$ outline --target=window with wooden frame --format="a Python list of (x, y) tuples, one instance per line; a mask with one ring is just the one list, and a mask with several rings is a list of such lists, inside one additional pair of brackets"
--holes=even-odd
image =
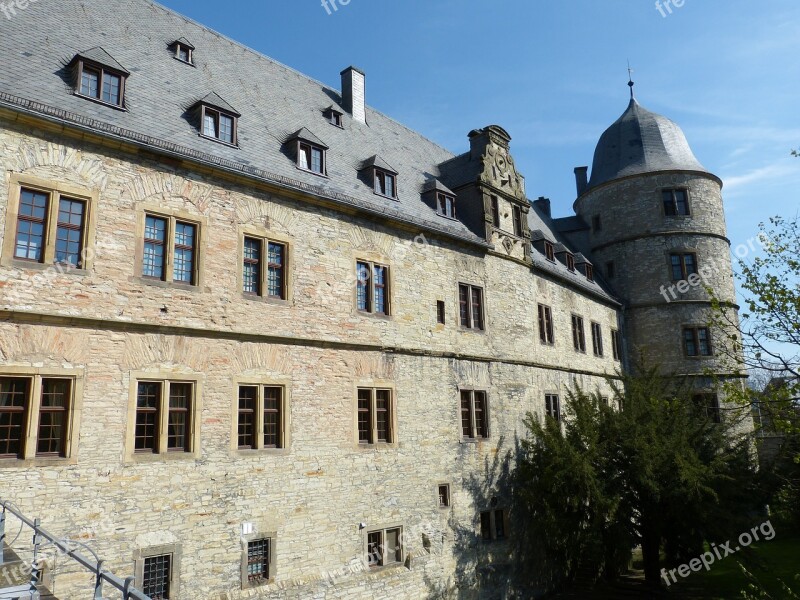
[(684, 347), (685, 355), (689, 357), (702, 357), (713, 356), (709, 327), (684, 327), (683, 331)]
[(237, 135), (238, 117), (220, 110), (207, 106), (203, 106), (201, 119), (202, 127), (201, 132), (204, 137), (216, 140), (231, 145), (237, 145)]
[(490, 213), (492, 225), (496, 228), (500, 228), (500, 221), (499, 198), (495, 195), (490, 195)]
[(483, 296), (483, 289), (479, 287), (466, 284), (459, 284), (459, 308), (460, 324), (462, 328), (480, 331), (485, 330)]
[(663, 210), (665, 216), (689, 216), (690, 212), (688, 190), (684, 189), (668, 189), (662, 191)]
[(287, 285), (288, 245), (284, 243), (245, 234), (243, 244), (243, 252), (242, 279), (243, 291), (246, 295), (250, 295), (281, 300), (286, 300), (288, 296)]
[(303, 140), (298, 140), (297, 157), (297, 165), (300, 169), (321, 175), (325, 175), (327, 171), (326, 162), (326, 148)]
[(486, 511), (480, 513), (480, 521), (481, 537), (484, 542), (501, 541), (506, 539), (507, 521), (506, 511), (502, 509), (495, 509)]
[(74, 377), (14, 374), (0, 375), (0, 461), (35, 459), (65, 459), (70, 457), (72, 433), (74, 429), (76, 379)]
[(557, 421), (561, 421), (562, 416), (561, 414), (560, 397), (556, 394), (545, 394), (545, 414), (549, 417), (554, 419)]
[(237, 446), (239, 450), (283, 449), (287, 447), (287, 417), (288, 413), (285, 390), (285, 386), (239, 384), (238, 389), (237, 438)]
[(180, 573), (181, 553), (179, 545), (175, 544), (168, 544), (161, 546), (142, 549), (134, 551), (134, 585), (153, 600), (166, 600), (180, 597)]
[(585, 273), (586, 277), (589, 282), (593, 282), (594, 280), (593, 270), (593, 266), (587, 263), (584, 268), (585, 268)]
[(570, 272), (575, 272), (575, 259), (573, 254), (569, 253), (568, 252), (565, 256), (565, 260), (566, 264), (567, 267)]
[(513, 205), (512, 210), (514, 235), (518, 237), (522, 237), (523, 233), (523, 225), (522, 210), (519, 206)]
[(374, 190), (376, 194), (393, 199), (397, 199), (397, 175), (393, 173), (381, 169), (375, 168), (374, 171)]
[(327, 114), (328, 119), (331, 124), (339, 128), (343, 128), (343, 113), (335, 110), (329, 110)]
[(546, 259), (551, 262), (555, 262), (555, 257), (554, 246), (552, 242), (545, 240), (544, 245), (544, 251)]
[(389, 444), (395, 443), (395, 434), (394, 430), (395, 412), (392, 389), (360, 388), (357, 391), (357, 419), (358, 443), (364, 445)]
[(586, 352), (586, 345), (584, 327), (584, 322), (582, 317), (572, 314), (572, 328), (574, 349), (579, 352), (584, 353)]
[(439, 508), (449, 508), (451, 504), (450, 488), (450, 484), (439, 484), (437, 487), (438, 500)]
[(196, 383), (192, 381), (164, 380), (136, 380), (136, 401), (133, 448), (134, 454), (143, 455), (190, 454), (196, 451), (197, 416), (195, 392)]
[(365, 550), (367, 557), (367, 561), (370, 569), (374, 569), (403, 563), (404, 559), (403, 536), (403, 527), (393, 527), (391, 528), (372, 530), (368, 531), (366, 535), (366, 546)]
[(175, 41), (170, 45), (170, 49), (174, 52), (174, 58), (182, 62), (190, 65), (194, 65), (193, 55), (195, 48), (186, 39), (182, 38)]
[(438, 191), (437, 196), (437, 213), (442, 216), (453, 219), (456, 219), (455, 204), (455, 197)]
[(446, 307), (444, 301), (438, 300), (436, 304), (437, 323), (442, 325), (446, 325)]
[(124, 108), (125, 102), (125, 85), (129, 73), (85, 59), (79, 55), (75, 60), (75, 64), (77, 71), (75, 94), (117, 108)]
[(721, 423), (721, 412), (718, 394), (708, 392), (706, 393), (701, 393), (693, 394), (692, 398), (693, 402), (700, 413), (708, 418), (715, 423)]
[(48, 188), (22, 183), (18, 186), (12, 182), (12, 193), (9, 198), (9, 209), (6, 230), (8, 237), (3, 252), (5, 264), (16, 261), (46, 265), (57, 264), (69, 269), (87, 269), (87, 257), (90, 253), (90, 232), (89, 217), (94, 201), (92, 197), (70, 193), (59, 188)]
[(198, 248), (200, 224), (194, 222), (177, 218), (173, 216), (162, 215), (146, 212), (144, 216), (141, 274), (143, 278), (194, 286), (198, 285)]
[(551, 307), (540, 304), (538, 306), (538, 318), (539, 334), (541, 343), (547, 345), (554, 345), (554, 330)]
[(616, 361), (620, 361), (622, 356), (621, 349), (621, 340), (619, 331), (615, 329), (611, 329), (611, 336), (613, 359)]
[(592, 340), (593, 346), (593, 352), (594, 356), (599, 357), (603, 357), (603, 348), (602, 329), (600, 324), (596, 322), (592, 322), (591, 325)]
[(486, 391), (478, 390), (461, 390), (460, 395), (460, 405), (462, 438), (468, 440), (489, 439), (489, 423), (488, 400)]
[(368, 261), (357, 261), (356, 266), (357, 277), (356, 288), (356, 306), (359, 312), (385, 316), (390, 316), (390, 292), (389, 267)]
[(672, 280), (677, 281), (686, 280), (690, 276), (698, 273), (697, 258), (696, 253), (670, 253), (670, 263)]

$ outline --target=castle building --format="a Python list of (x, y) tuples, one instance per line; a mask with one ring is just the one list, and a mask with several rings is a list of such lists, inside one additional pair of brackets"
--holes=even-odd
[[(563, 419), (563, 397), (576, 386), (610, 397), (609, 377), (645, 355), (671, 372), (689, 375), (713, 411), (719, 407), (709, 374), (726, 375), (709, 322), (708, 283), (724, 300), (735, 301), (719, 179), (699, 165), (678, 125), (631, 102), (624, 115), (600, 137), (592, 170), (576, 168), (575, 216), (554, 219), (548, 199), (532, 199), (511, 155), (511, 135), (497, 125), (471, 130), (463, 154), (453, 154), (366, 105), (366, 74), (353, 67), (343, 70), (341, 91), (332, 89), (148, 0), (104, 0), (33, 2), (1, 26), (0, 92), (0, 495), (54, 531), (89, 544), (115, 573), (135, 575), (135, 584), (153, 599), (424, 598), (452, 587), (479, 588), (499, 572), (516, 525), (494, 467), (525, 433), (525, 414)], [(62, 599), (88, 597), (92, 575), (62, 560), (48, 573)]]

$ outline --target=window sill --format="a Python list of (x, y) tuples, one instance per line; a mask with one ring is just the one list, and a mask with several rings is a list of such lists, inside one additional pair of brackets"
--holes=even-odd
[(52, 270), (58, 271), (62, 274), (72, 274), (78, 276), (86, 276), (90, 274), (89, 270), (85, 268), (69, 267), (60, 263), (51, 263), (49, 264), (15, 258), (13, 258), (7, 261), (3, 261), (3, 265), (25, 270), (44, 272)]
[(463, 327), (465, 326), (459, 326), (459, 331), (463, 332), (464, 333), (470, 333), (486, 335), (486, 328), (482, 329)]
[(199, 137), (207, 140), (212, 141), (225, 146), (237, 149), (239, 149), (238, 141), (237, 139), (237, 143), (233, 143), (227, 142), (223, 140), (203, 134), (204, 133), (198, 133)]
[(256, 294), (252, 294), (243, 292), (242, 294), (242, 298), (251, 302), (256, 302), (275, 305), (278, 306), (290, 306), (291, 302), (287, 299), (280, 298), (268, 296), (261, 296)]
[(367, 317), (373, 318), (386, 321), (392, 321), (392, 314), (375, 313), (359, 310), (357, 308), (357, 315)]
[(134, 453), (128, 456), (126, 462), (128, 464), (142, 464), (192, 461), (199, 460), (200, 457), (198, 453), (190, 452), (166, 452), (164, 453)]
[(451, 217), (447, 215), (440, 213), (437, 210), (437, 216), (448, 220), (454, 221), (458, 221), (459, 220), (455, 217)]
[(478, 444), (484, 442), (488, 442), (492, 437), (472, 438), (465, 438), (461, 437), (460, 443), (465, 444)]
[(398, 197), (396, 196), (390, 196), (382, 194), (374, 190), (373, 191), (374, 195), (379, 197), (382, 198), (389, 199), (395, 201), (399, 201)]
[(277, 578), (273, 577), (272, 578), (256, 582), (246, 581), (241, 582), (241, 590), (245, 591), (250, 590), (254, 590), (260, 588), (267, 587), (271, 585), (275, 584)]
[(196, 65), (192, 62), (183, 60), (177, 56), (173, 56), (173, 59), (183, 64), (196, 68)]
[(358, 443), (356, 447), (362, 451), (388, 451), (395, 450), (399, 448), (399, 443), (395, 442), (387, 443), (380, 442), (382, 443), (373, 443), (369, 444), (363, 443)]
[(142, 276), (138, 276), (136, 279), (142, 284), (150, 286), (196, 293), (201, 293), (200, 286), (176, 282), (169, 282), (152, 278), (153, 279)]
[(74, 90), (73, 95), (75, 96), (95, 103), (104, 106), (123, 112), (128, 112), (124, 106), (117, 105), (106, 102), (100, 99), (84, 95)]
[(286, 447), (281, 448), (273, 448), (251, 449), (245, 449), (237, 448), (234, 455), (244, 458), (255, 458), (265, 456), (285, 456), (290, 454), (290, 448)]
[(375, 574), (379, 574), (388, 571), (394, 570), (400, 568), (405, 568), (404, 562), (395, 562), (390, 564), (378, 566), (369, 566), (366, 573)]
[(297, 170), (306, 173), (314, 175), (325, 179), (329, 179), (329, 177), (327, 173), (322, 173), (314, 171), (313, 170), (304, 168), (298, 165), (295, 165)]
[(39, 468), (49, 468), (73, 466), (77, 464), (77, 457), (65, 458), (41, 457), (31, 457), (33, 458), (22, 459), (14, 458), (0, 459), (0, 470), (6, 469)]

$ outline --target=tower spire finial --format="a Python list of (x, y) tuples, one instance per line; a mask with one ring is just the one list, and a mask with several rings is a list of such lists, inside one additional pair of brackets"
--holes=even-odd
[(632, 78), (632, 75), (634, 71), (631, 67), (630, 62), (629, 60), (628, 62), (628, 68), (629, 80), (628, 85), (630, 88), (631, 101), (635, 99), (634, 90), (634, 86), (635, 84)]

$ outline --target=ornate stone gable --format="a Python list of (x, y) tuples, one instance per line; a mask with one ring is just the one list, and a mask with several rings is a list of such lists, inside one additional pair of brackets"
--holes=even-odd
[(494, 125), (478, 131), (474, 131), (470, 134), (474, 150), (477, 145), (483, 145), (481, 160), (483, 168), (480, 178), (481, 182), (494, 188), (517, 200), (524, 202), (526, 201), (524, 177), (517, 170), (509, 149), (510, 137), (506, 131), (500, 127)]

